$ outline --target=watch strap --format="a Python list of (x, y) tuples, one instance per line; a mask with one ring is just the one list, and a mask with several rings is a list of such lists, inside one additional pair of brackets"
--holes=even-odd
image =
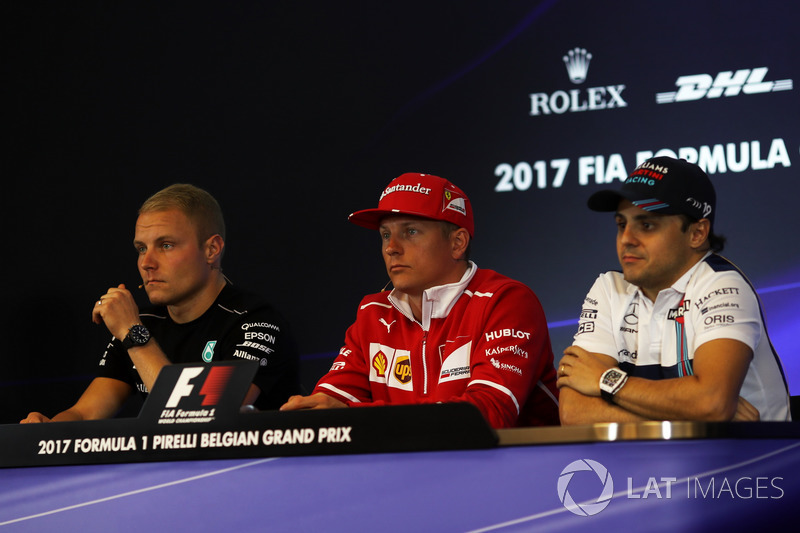
[(134, 324), (129, 330), (126, 336), (121, 341), (122, 346), (127, 350), (135, 346), (143, 346), (148, 343), (151, 337), (149, 330), (143, 324)]

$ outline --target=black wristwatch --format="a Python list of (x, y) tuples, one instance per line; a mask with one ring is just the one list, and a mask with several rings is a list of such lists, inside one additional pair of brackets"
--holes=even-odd
[(126, 350), (136, 346), (144, 346), (151, 338), (149, 330), (144, 325), (136, 324), (130, 328), (125, 338), (121, 340), (122, 345)]
[(600, 387), (601, 397), (610, 403), (613, 403), (613, 397), (624, 385), (628, 378), (627, 373), (618, 368), (610, 368), (601, 375), (599, 385)]

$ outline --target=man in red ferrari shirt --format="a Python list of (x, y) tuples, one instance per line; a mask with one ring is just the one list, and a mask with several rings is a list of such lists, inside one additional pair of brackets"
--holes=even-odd
[(393, 180), (381, 195), (377, 209), (358, 210), (348, 218), (354, 224), (379, 231), (386, 269), (395, 289), (367, 296), (360, 303), (355, 323), (347, 330), (345, 342), (329, 372), (321, 378), (310, 396), (292, 396), (281, 410), (377, 405), (455, 402), (472, 402), (494, 428), (559, 424), (556, 375), (545, 315), (535, 294), (526, 285), (490, 270), (480, 269), (469, 258), (470, 243), (475, 232), (471, 203), (463, 191), (442, 177), (408, 172)]

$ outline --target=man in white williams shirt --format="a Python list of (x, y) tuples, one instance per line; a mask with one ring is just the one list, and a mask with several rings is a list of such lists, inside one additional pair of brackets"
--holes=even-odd
[(696, 165), (669, 157), (654, 157), (637, 166), (618, 191), (604, 190), (591, 195), (587, 204), (592, 211), (615, 212), (617, 253), (623, 271), (600, 274), (584, 301), (574, 345), (566, 349), (559, 364), (560, 414), (562, 425), (650, 420), (749, 421), (759, 420), (790, 421), (788, 386), (777, 354), (769, 341), (757, 294), (742, 272), (720, 254), (725, 239), (712, 233), (717, 202), (714, 187), (705, 172)]

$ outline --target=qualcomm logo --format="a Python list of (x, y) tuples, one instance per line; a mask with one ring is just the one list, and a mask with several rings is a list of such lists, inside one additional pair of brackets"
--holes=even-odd
[[(575, 461), (566, 466), (559, 476), (557, 487), (559, 499), (565, 507), (567, 509), (574, 514), (581, 516), (591, 516), (597, 514), (607, 507), (613, 495), (613, 481), (611, 476), (607, 469), (601, 464), (595, 461), (588, 459), (583, 459)], [(576, 503), (568, 490), (568, 487), (575, 473), (581, 471), (593, 471), (597, 476), (603, 485), (601, 493), (594, 502), (584, 502), (580, 504)]]
[[(550, 93), (535, 93), (529, 94), (530, 102), (530, 115), (534, 116), (598, 110), (621, 107), (627, 107), (627, 102), (621, 97), (626, 85), (611, 85), (602, 87), (591, 87), (584, 90), (578, 89), (572, 89), (568, 91), (560, 90)], [(592, 56), (586, 49), (576, 47), (568, 52), (562, 59), (565, 65), (569, 79), (574, 84), (582, 84), (586, 79)]]
[(681, 76), (675, 81), (678, 91), (656, 93), (656, 103), (661, 104), (698, 100), (704, 98), (714, 99), (723, 96), (729, 97), (741, 94), (755, 94), (789, 90), (793, 90), (793, 80), (789, 79), (774, 81), (764, 81), (768, 71), (766, 67), (759, 68), (720, 72), (714, 77), (708, 74), (701, 74)]

